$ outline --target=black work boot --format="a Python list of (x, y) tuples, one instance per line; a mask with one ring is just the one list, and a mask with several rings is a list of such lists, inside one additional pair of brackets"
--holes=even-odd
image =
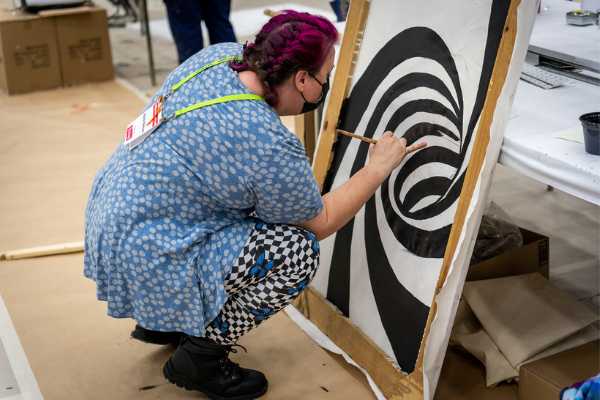
[(242, 368), (228, 359), (229, 352), (236, 352), (231, 345), (219, 345), (203, 338), (186, 336), (171, 358), (167, 361), (163, 369), (164, 376), (172, 383), (188, 390), (194, 390), (202, 392), (214, 400), (245, 400), (254, 399), (263, 395), (267, 391), (268, 382), (262, 372)]
[(156, 344), (161, 345), (165, 345), (170, 344), (179, 345), (184, 334), (180, 332), (166, 332), (154, 331), (146, 329), (136, 324), (134, 331), (131, 332), (131, 337), (146, 343)]

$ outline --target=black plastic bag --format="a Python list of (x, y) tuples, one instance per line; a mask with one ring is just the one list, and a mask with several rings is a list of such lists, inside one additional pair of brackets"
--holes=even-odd
[(502, 209), (497, 204), (492, 201), (488, 210), (484, 215), (481, 222), (473, 252), (470, 265), (476, 264), (504, 253), (522, 246), (523, 244), (523, 237), (518, 227)]

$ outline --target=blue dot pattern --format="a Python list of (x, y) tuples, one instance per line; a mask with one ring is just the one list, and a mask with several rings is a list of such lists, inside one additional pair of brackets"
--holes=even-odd
[[(86, 210), (84, 275), (97, 283), (97, 298), (108, 302), (108, 315), (118, 318), (132, 318), (144, 328), (160, 331), (179, 331), (195, 336), (205, 336), (205, 328), (218, 314), (227, 298), (223, 282), (249, 237), (254, 225), (253, 215), (269, 223), (296, 223), (316, 217), (323, 207), (319, 191), (303, 147), (297, 137), (283, 126), (277, 113), (263, 101), (247, 100), (217, 104), (189, 112), (164, 123), (132, 151), (122, 143), (95, 177)], [(236, 94), (251, 94), (226, 62), (208, 69), (191, 79), (165, 101), (164, 116), (201, 101)], [(174, 85), (193, 72), (218, 59), (241, 54), (242, 46), (233, 42), (209, 47), (189, 59), (172, 72), (147, 108)]]

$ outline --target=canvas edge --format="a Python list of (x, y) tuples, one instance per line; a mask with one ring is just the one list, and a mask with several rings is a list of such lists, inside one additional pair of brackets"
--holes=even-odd
[[(455, 250), (445, 282), (449, 285), (436, 290), (435, 305), (438, 299), (445, 304), (445, 325), (435, 330), (437, 314), (430, 328), (436, 332), (430, 334), (422, 351), (427, 359), (423, 362), (424, 380), (424, 399), (432, 398), (439, 378), (450, 331), (447, 327), (453, 323), (470, 259), (470, 255), (475, 243), (476, 235), (486, 203), (502, 141), (519, 80), (520, 72), (525, 59), (527, 48), (532, 31), (539, 0), (512, 0), (507, 23), (512, 30), (512, 35), (504, 35), (499, 52), (501, 56), (495, 63), (501, 66), (502, 85), (498, 85), (496, 70), (491, 81), (501, 88), (497, 90), (488, 130), (498, 132), (501, 137), (494, 142), (486, 145), (486, 156), (482, 163), (473, 192), (472, 199), (463, 226), (470, 225), (470, 229), (463, 230), (459, 239), (460, 247)], [(506, 115), (496, 115), (497, 105), (503, 103)], [(481, 179), (485, 174), (491, 176), (483, 188)], [(505, 43), (505, 36), (509, 36), (509, 43)], [(504, 62), (510, 56), (508, 64)], [(456, 281), (450, 285), (451, 279)], [(477, 199), (473, 202), (475, 195)]]

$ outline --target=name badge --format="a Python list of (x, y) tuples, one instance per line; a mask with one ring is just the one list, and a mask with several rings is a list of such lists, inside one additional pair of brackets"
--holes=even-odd
[(162, 97), (143, 113), (139, 116), (127, 127), (124, 145), (129, 145), (129, 151), (133, 149), (149, 136), (161, 124), (162, 112), (162, 106), (163, 102)]

